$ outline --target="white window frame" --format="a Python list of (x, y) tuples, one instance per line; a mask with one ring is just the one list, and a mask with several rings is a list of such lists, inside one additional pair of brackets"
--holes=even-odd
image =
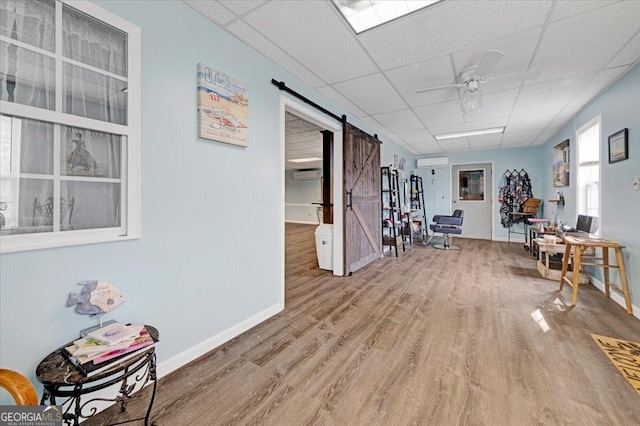
[[(140, 28), (121, 18), (85, 0), (56, 0), (56, 7), (56, 93), (56, 99), (61, 99), (60, 95), (62, 86), (62, 5), (64, 4), (127, 33), (127, 89), (128, 93), (127, 112), (127, 126), (69, 114), (61, 112), (61, 102), (56, 101), (57, 109), (53, 111), (0, 100), (0, 111), (5, 115), (48, 122), (56, 124), (114, 134), (123, 136), (123, 155), (121, 179), (123, 183), (121, 195), (121, 203), (124, 207), (122, 214), (121, 226), (117, 228), (91, 229), (71, 231), (7, 235), (0, 235), (0, 253), (5, 253), (76, 245), (137, 239), (141, 237), (140, 156), (141, 134), (141, 33)], [(51, 57), (51, 53), (16, 41), (0, 35), (2, 40)], [(109, 73), (84, 64), (66, 59), (65, 62), (108, 75)], [(60, 160), (54, 156), (54, 164)], [(59, 197), (54, 196), (54, 200), (58, 201)]]
[(583, 214), (588, 214), (580, 212), (581, 198), (580, 171), (581, 158), (580, 157), (580, 135), (592, 127), (597, 124), (599, 132), (598, 150), (597, 151), (599, 156), (598, 159), (598, 220), (599, 226), (595, 234), (600, 236), (602, 222), (601, 218), (602, 212), (602, 205), (601, 201), (602, 197), (602, 188), (601, 184), (602, 168), (602, 116), (598, 115), (576, 130), (576, 194), (576, 215)]

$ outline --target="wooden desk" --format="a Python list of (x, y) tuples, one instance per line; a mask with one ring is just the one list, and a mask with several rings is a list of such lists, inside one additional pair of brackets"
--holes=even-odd
[[(623, 294), (625, 301), (627, 313), (632, 314), (632, 307), (630, 299), (625, 265), (622, 250), (624, 247), (613, 241), (596, 238), (582, 238), (567, 236), (564, 241), (566, 246), (564, 256), (559, 290), (562, 290), (565, 282), (573, 287), (572, 304), (576, 305), (579, 282), (578, 279), (579, 274), (574, 271), (580, 271), (583, 266), (603, 267), (604, 272), (605, 295), (610, 298), (610, 286)], [(609, 268), (614, 268), (619, 270), (622, 287), (619, 287), (609, 281)], [(583, 258), (582, 255), (583, 251), (591, 247), (602, 249), (602, 258), (593, 257)], [(570, 279), (566, 276), (572, 247), (576, 248), (572, 260), (574, 272), (572, 279)], [(609, 262), (609, 249), (614, 249), (617, 261), (617, 265), (611, 265)], [(602, 261), (598, 264), (594, 261)]]

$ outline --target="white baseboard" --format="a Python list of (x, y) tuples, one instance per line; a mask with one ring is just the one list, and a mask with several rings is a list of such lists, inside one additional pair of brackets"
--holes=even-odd
[[(280, 302), (227, 329), (203, 341), (157, 365), (157, 377), (158, 379), (176, 370), (246, 331), (282, 311), (283, 307)], [(113, 399), (119, 394), (120, 384), (115, 384), (107, 388), (95, 392), (90, 396), (97, 398)], [(96, 413), (104, 410), (115, 404), (111, 401), (96, 401), (87, 406), (86, 411), (89, 411), (92, 407), (96, 409)], [(86, 419), (80, 419), (81, 424)], [(138, 392), (141, 388), (138, 388), (134, 393)], [(148, 382), (146, 386), (151, 385)]]
[[(525, 242), (524, 238), (511, 237), (510, 243), (515, 243), (524, 244)], [(493, 236), (492, 241), (505, 242), (509, 242), (509, 238), (507, 237), (494, 237)]]
[(304, 221), (290, 220), (286, 220), (285, 218), (285, 223), (305, 224), (315, 225), (319, 225), (317, 221)]
[(172, 372), (194, 360), (246, 331), (282, 311), (285, 307), (278, 303), (217, 334), (189, 348), (158, 364), (157, 369), (158, 379)]
[[(624, 300), (624, 296), (619, 292), (614, 289), (610, 293), (610, 298), (626, 310), (626, 305)], [(600, 290), (601, 292), (605, 293), (605, 287), (604, 283), (594, 276), (588, 273), (590, 283)], [(633, 316), (640, 319), (640, 311), (637, 306), (636, 307), (632, 302)]]

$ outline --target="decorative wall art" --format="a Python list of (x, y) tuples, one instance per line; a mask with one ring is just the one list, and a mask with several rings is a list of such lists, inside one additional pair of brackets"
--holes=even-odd
[(624, 160), (628, 159), (628, 130), (629, 129), (625, 128), (609, 136), (608, 140), (609, 144), (609, 164)]
[(396, 154), (394, 154), (394, 167), (399, 170), (404, 171), (406, 163), (406, 159)]
[(570, 141), (567, 139), (554, 147), (555, 149), (554, 156), (554, 162), (552, 167), (553, 179), (553, 185), (557, 187), (562, 186), (568, 186), (570, 181), (569, 179), (570, 175), (569, 173), (570, 169)]
[(245, 147), (249, 144), (249, 130), (248, 126), (249, 114), (249, 103), (246, 85), (238, 80), (203, 64), (198, 64), (198, 80), (197, 84), (198, 102), (198, 137)]

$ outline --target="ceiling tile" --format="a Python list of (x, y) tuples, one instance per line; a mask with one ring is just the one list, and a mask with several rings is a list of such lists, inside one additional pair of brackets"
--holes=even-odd
[(365, 116), (363, 117), (359, 117), (359, 119), (368, 124), (373, 129), (372, 133), (377, 134), (389, 134), (394, 133), (387, 129), (383, 126), (377, 121), (371, 117), (369, 116)]
[(581, 105), (576, 107), (567, 107), (562, 110), (548, 125), (548, 127), (553, 128), (563, 127), (566, 123), (578, 113), (582, 107)]
[(536, 130), (522, 132), (504, 133), (501, 146), (518, 146), (529, 145), (534, 142), (543, 129), (538, 129)]
[(419, 94), (414, 93), (417, 90), (432, 87), (437, 87), (455, 83), (455, 77), (450, 56), (446, 55), (426, 61), (415, 63), (386, 71), (385, 74), (396, 89), (411, 107), (431, 104), (458, 99), (458, 91), (454, 88), (427, 92)]
[(535, 142), (533, 143), (538, 144), (545, 143), (552, 138), (555, 134), (561, 130), (561, 128), (559, 127), (548, 127), (537, 137)]
[(320, 132), (321, 128), (305, 120), (299, 118), (296, 120), (286, 121), (286, 129), (287, 133), (292, 134), (297, 134), (307, 132), (313, 132), (311, 131)]
[(439, 142), (440, 145), (445, 152), (455, 152), (466, 151), (470, 150), (470, 144), (468, 138), (461, 138), (457, 139), (453, 139)]
[(309, 131), (301, 133), (287, 134), (286, 138), (287, 142), (294, 143), (303, 142), (313, 140), (322, 140), (321, 133), (318, 131)]
[(629, 70), (629, 65), (610, 69), (608, 69), (601, 71), (587, 84), (585, 88), (578, 93), (567, 106), (574, 107), (582, 107), (588, 103), (600, 93), (616, 81), (624, 73)]
[(604, 67), (618, 50), (622, 48), (632, 36), (640, 27), (640, 1), (629, 1), (617, 3), (548, 25), (542, 37), (532, 68), (539, 68), (543, 70), (539, 81), (546, 81), (596, 71)]
[(325, 95), (328, 98), (344, 108), (351, 113), (357, 117), (367, 116), (368, 115), (340, 93), (336, 91), (333, 87), (329, 86), (324, 87), (318, 88), (318, 91)]
[(500, 2), (496, 1), (447, 1), (422, 10), (357, 36), (379, 66), (384, 70), (424, 60), (459, 50), (461, 45), (466, 47), (484, 43), (542, 25), (553, 2), (547, 1)]
[(535, 114), (528, 114), (512, 115), (510, 116), (508, 125), (506, 126), (505, 133), (511, 133), (528, 131), (547, 127), (550, 122), (561, 112), (561, 109), (554, 110), (542, 111)]
[(571, 101), (586, 85), (589, 81), (593, 78), (594, 74), (586, 74), (578, 76), (534, 85), (522, 87), (512, 114), (524, 114), (529, 113), (533, 114), (545, 111), (561, 109), (568, 105)]
[[(272, 1), (248, 14), (244, 20), (273, 42), (280, 46), (295, 59), (305, 64), (317, 75), (328, 83), (333, 83), (351, 79), (376, 72), (378, 69), (356, 40), (354, 34), (339, 17), (337, 12), (329, 2), (319, 1), (306, 2), (298, 1)], [(310, 16), (314, 21), (310, 26)]]
[(615, 3), (617, 1), (603, 1), (591, 0), (587, 1), (581, 0), (565, 0), (556, 2), (549, 21), (553, 22), (573, 16), (581, 14), (585, 12)]
[(631, 40), (613, 59), (608, 65), (607, 63), (607, 68), (617, 67), (617, 66), (633, 64), (640, 59), (640, 31)]
[(384, 76), (380, 73), (376, 73), (368, 76), (333, 85), (334, 89), (343, 94), (350, 99), (361, 109), (370, 115), (399, 110), (408, 108), (406, 104)]
[(396, 133), (396, 136), (413, 146), (418, 147), (422, 143), (436, 143), (436, 141), (433, 137), (426, 129), (421, 129), (417, 130)]
[[(440, 145), (436, 142), (431, 142), (425, 141), (427, 142), (421, 142), (414, 145), (415, 150), (417, 150), (419, 154), (444, 154), (444, 151)], [(413, 166), (416, 167), (415, 162)]]
[(382, 124), (386, 128), (393, 132), (400, 132), (419, 129), (424, 127), (411, 109), (404, 110), (381, 114), (373, 116), (374, 119)]
[(497, 148), (500, 146), (503, 136), (502, 134), (497, 134), (495, 135), (485, 135), (472, 137), (468, 138), (471, 150), (480, 150), (484, 149)]
[(463, 115), (459, 104), (455, 101), (450, 101), (448, 102), (424, 106), (413, 109), (415, 112), (427, 128), (435, 127), (454, 124), (463, 123), (464, 121)]
[[(299, 151), (306, 151), (308, 150), (321, 151), (322, 137), (316, 137), (315, 139), (298, 142), (293, 142), (286, 138), (287, 149), (287, 153), (291, 153)], [(300, 155), (299, 155), (299, 157), (305, 157)]]
[(291, 121), (292, 121), (300, 119), (301, 118), (289, 112), (285, 112), (285, 123)]
[(398, 135), (391, 133), (387, 133), (389, 134), (383, 134), (380, 138), (383, 142), (392, 141), (402, 147), (406, 149), (410, 152), (414, 154), (418, 154), (418, 151), (412, 146), (398, 137), (396, 136)]
[(313, 87), (317, 87), (327, 85), (321, 79), (263, 36), (242, 21), (237, 21), (226, 27), (226, 30), (250, 46), (290, 72)]
[(235, 18), (235, 15), (219, 3), (215, 2), (200, 0), (184, 0), (182, 1), (204, 16), (216, 23), (223, 25)]
[(219, 0), (220, 4), (221, 3), (237, 15), (241, 15), (249, 11), (254, 9), (265, 2), (265, 0), (244, 0), (240, 1), (234, 0)]

